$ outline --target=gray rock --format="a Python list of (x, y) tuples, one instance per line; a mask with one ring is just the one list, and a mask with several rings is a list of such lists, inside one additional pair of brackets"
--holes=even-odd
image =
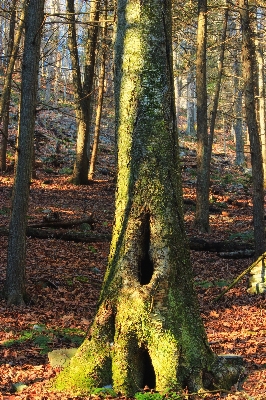
[(21, 392), (29, 386), (22, 382), (18, 382), (16, 383), (12, 383), (12, 390), (17, 393), (20, 393)]
[(77, 350), (77, 348), (68, 348), (70, 349), (66, 349), (52, 350), (54, 351), (48, 353), (48, 357), (50, 365), (53, 367), (66, 367), (69, 363), (71, 358), (76, 354)]

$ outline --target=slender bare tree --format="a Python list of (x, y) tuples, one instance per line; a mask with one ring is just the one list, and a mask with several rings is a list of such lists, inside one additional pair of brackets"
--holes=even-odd
[(24, 305), (26, 292), (25, 287), (26, 230), (27, 224), (27, 214), (32, 164), (36, 103), (38, 81), (39, 59), (42, 28), (44, 20), (44, 4), (45, 0), (29, 0), (27, 3), (27, 10), (25, 20), (25, 37), (22, 67), (21, 99), (20, 106), (19, 129), (17, 148), (17, 162), (13, 192), (13, 196), (11, 216), (9, 231), (8, 248), (8, 256), (5, 287), (5, 293), (8, 305), (13, 304)]

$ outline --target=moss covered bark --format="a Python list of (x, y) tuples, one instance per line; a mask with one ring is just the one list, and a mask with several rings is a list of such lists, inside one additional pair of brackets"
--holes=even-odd
[(192, 283), (192, 273), (183, 222), (182, 198), (178, 158), (178, 147), (173, 97), (172, 64), (170, 46), (171, 26), (170, 1), (150, 0), (119, 0), (116, 48), (116, 96), (118, 159), (118, 171), (115, 219), (108, 266), (100, 298), (98, 311), (87, 338), (70, 364), (58, 377), (55, 384), (58, 389), (69, 389), (79, 393), (91, 391), (93, 387), (101, 387), (110, 383), (116, 391), (131, 396), (146, 385), (159, 391), (178, 390), (186, 386), (193, 392), (203, 387), (204, 372), (211, 370), (212, 366), (217, 360), (208, 345)]

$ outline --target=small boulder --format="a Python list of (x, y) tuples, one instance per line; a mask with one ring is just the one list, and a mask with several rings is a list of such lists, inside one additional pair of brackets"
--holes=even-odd
[(70, 360), (75, 354), (77, 350), (77, 348), (71, 348), (67, 349), (63, 349), (53, 350), (54, 351), (48, 353), (48, 357), (50, 365), (53, 367), (65, 367), (69, 364)]

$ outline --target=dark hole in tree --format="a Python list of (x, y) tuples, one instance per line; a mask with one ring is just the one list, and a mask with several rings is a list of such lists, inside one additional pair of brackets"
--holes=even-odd
[(155, 389), (156, 385), (156, 380), (155, 373), (150, 356), (148, 352), (149, 351), (145, 349), (142, 354), (143, 366), (143, 389), (146, 385), (147, 386), (151, 389)]
[(148, 213), (145, 217), (142, 227), (142, 256), (139, 264), (138, 273), (138, 278), (141, 285), (147, 285), (150, 281), (152, 277), (154, 270), (153, 263), (150, 257), (149, 251), (150, 245), (150, 218)]

